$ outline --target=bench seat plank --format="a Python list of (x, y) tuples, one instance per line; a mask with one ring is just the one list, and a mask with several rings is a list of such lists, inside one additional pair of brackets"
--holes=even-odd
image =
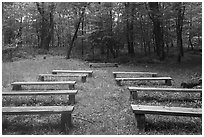
[(89, 63), (89, 66), (92, 67), (118, 67), (118, 63)]
[(115, 78), (116, 81), (130, 81), (143, 80), (172, 80), (172, 78), (170, 77), (141, 77), (137, 78)]
[(44, 91), (26, 91), (22, 90), (24, 91), (16, 91), (2, 92), (2, 96), (29, 96), (36, 95), (34, 96), (39, 95), (69, 95), (69, 102), (72, 104), (76, 103), (75, 102), (75, 96), (78, 92), (78, 90), (60, 90)]
[(5, 115), (27, 115), (44, 114), (61, 114), (61, 126), (63, 132), (68, 133), (70, 127), (72, 127), (72, 118), (71, 113), (73, 112), (74, 108), (74, 106), (29, 106), (27, 107), (2, 107), (2, 114)]
[(71, 73), (73, 74), (57, 74), (59, 75), (53, 74), (39, 74), (39, 76), (43, 76), (52, 77), (76, 77), (87, 76), (87, 74), (75, 74)]
[(138, 95), (137, 92), (140, 91), (145, 91), (149, 92), (153, 91), (160, 92), (186, 92), (186, 93), (190, 92), (193, 93), (191, 92), (196, 93), (200, 93), (200, 97), (202, 97), (202, 89), (194, 89), (178, 88), (160, 88), (144, 87), (128, 87), (128, 89), (130, 92), (130, 98), (135, 99), (137, 99)]
[(113, 72), (114, 78), (118, 77), (117, 76), (117, 74), (131, 74), (144, 75), (152, 75), (152, 77), (156, 77), (157, 73), (151, 72)]
[(77, 74), (73, 73), (75, 74), (71, 73), (73, 74), (59, 74), (61, 75), (57, 74), (39, 74), (39, 76), (38, 80), (41, 81), (45, 81), (45, 77), (81, 77), (81, 80), (83, 83), (87, 81), (86, 80), (87, 74)]
[(133, 91), (157, 91), (164, 92), (162, 91), (169, 92), (193, 92), (202, 93), (202, 89), (194, 89), (180, 88), (155, 88), (149, 87), (151, 88), (145, 87), (128, 87), (128, 90)]
[(25, 115), (26, 114), (42, 114), (47, 113), (45, 114), (60, 113), (67, 112), (72, 113), (73, 109), (74, 111), (74, 106), (31, 106), (27, 107), (2, 107), (2, 113), (5, 115), (21, 114)]
[(71, 89), (74, 89), (74, 85), (76, 84), (76, 81), (53, 81), (49, 82), (14, 82), (10, 84), (13, 86), (13, 90), (21, 90), (21, 88), (22, 90), (21, 85), (69, 85), (70, 90)]
[(151, 114), (164, 115), (181, 116), (199, 117), (202, 117), (202, 109), (200, 108), (192, 108), (176, 107), (159, 106), (154, 106), (138, 105), (131, 105), (133, 112), (139, 114)]
[(52, 85), (65, 84), (74, 84), (77, 82), (75, 81), (55, 81), (53, 82), (14, 82), (10, 84), (13, 85)]
[(54, 70), (53, 69), (52, 74), (63, 73), (87, 73), (89, 77), (93, 77), (92, 76), (93, 71), (91, 70)]
[(22, 95), (57, 95), (62, 94), (66, 95), (66, 94), (70, 95), (73, 94), (77, 94), (78, 91), (76, 90), (59, 90), (45, 91), (34, 91), (36, 92), (30, 91), (26, 91), (22, 90), (24, 91), (14, 91), (6, 92), (2, 92), (2, 95), (7, 96), (7, 95), (11, 96)]
[(165, 80), (165, 83), (170, 86), (171, 84), (171, 82), (172, 78), (170, 77), (140, 77), (138, 78), (115, 78), (116, 81), (118, 85), (121, 85), (121, 81), (130, 81), (145, 80)]
[(131, 105), (137, 123), (137, 127), (139, 130), (140, 131), (144, 132), (145, 130), (145, 114), (163, 115), (180, 116), (197, 117), (202, 117), (202, 109), (200, 108), (193, 108), (175, 107), (159, 106), (155, 106), (139, 105)]

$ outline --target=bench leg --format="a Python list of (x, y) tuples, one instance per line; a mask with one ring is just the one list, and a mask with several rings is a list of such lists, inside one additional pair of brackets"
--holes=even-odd
[(72, 120), (71, 113), (65, 112), (61, 114), (61, 123), (62, 131), (67, 134), (69, 131), (69, 130), (72, 126)]
[(71, 104), (75, 104), (75, 95), (69, 95), (69, 101)]
[(88, 73), (88, 77), (92, 77), (92, 73)]
[(52, 72), (52, 74), (57, 74), (57, 72)]
[(115, 74), (113, 74), (113, 77), (116, 78), (118, 76)]
[(38, 80), (40, 81), (44, 81), (44, 76), (39, 76)]
[(70, 84), (69, 87), (70, 91), (71, 90), (75, 89), (74, 84)]
[(200, 93), (200, 97), (202, 100), (202, 93)]
[(172, 85), (171, 80), (165, 80), (165, 84), (169, 86), (171, 86)]
[(116, 81), (117, 85), (122, 86), (121, 81), (122, 80), (118, 80)]
[(22, 90), (22, 89), (21, 85), (13, 85), (12, 91), (13, 90)]
[(152, 74), (152, 77), (157, 77), (157, 75), (156, 74)]
[(132, 92), (132, 97), (133, 99), (137, 99), (138, 98), (138, 94), (137, 91), (133, 91), (135, 92)]
[(82, 76), (81, 79), (81, 80), (84, 84), (86, 81), (86, 76)]
[(140, 132), (144, 132), (145, 130), (145, 114), (135, 114), (136, 121), (137, 123), (137, 127)]

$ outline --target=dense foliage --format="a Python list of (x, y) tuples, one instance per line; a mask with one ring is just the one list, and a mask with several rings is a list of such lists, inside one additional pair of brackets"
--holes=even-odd
[(68, 2), (64, 3), (34, 2), (3, 2), (2, 5), (2, 22), (3, 46), (13, 45), (24, 46), (37, 46), (44, 50), (49, 50), (49, 47), (58, 46), (56, 47), (64, 46), (68, 47), (67, 54), (68, 59), (74, 46), (82, 56), (89, 53), (93, 56), (105, 57), (106, 59), (115, 58), (124, 53), (133, 56), (139, 53), (146, 55), (153, 53), (161, 60), (164, 60), (168, 54), (171, 47), (177, 48), (178, 62), (184, 54), (183, 49), (186, 47), (193, 50), (196, 49), (201, 48), (202, 38), (202, 2), (152, 2), (148, 3), (138, 2), (97, 2), (93, 3), (83, 2), (76, 2), (72, 3)]

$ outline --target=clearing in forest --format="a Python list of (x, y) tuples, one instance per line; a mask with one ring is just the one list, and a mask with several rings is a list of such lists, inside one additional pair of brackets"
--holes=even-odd
[[(68, 134), (75, 135), (85, 135), (89, 134), (94, 135), (125, 135), (148, 134), (202, 134), (202, 122), (200, 118), (186, 117), (161, 116), (157, 115), (147, 115), (146, 132), (142, 133), (138, 132), (135, 123), (135, 118), (131, 108), (130, 104), (153, 105), (159, 105), (187, 107), (192, 107), (197, 108), (202, 107), (202, 101), (199, 97), (199, 94), (177, 93), (166, 93), (159, 92), (157, 93), (139, 92), (139, 99), (134, 101), (129, 98), (130, 96), (127, 87), (131, 85), (137, 86), (158, 87), (165, 87), (165, 85), (160, 85), (160, 83), (150, 82), (136, 82), (127, 82), (122, 86), (118, 86), (115, 81), (112, 72), (117, 71), (143, 71), (156, 72), (160, 76), (169, 76), (173, 78), (172, 85), (171, 87), (180, 87), (181, 82), (191, 80), (192, 76), (201, 76), (202, 69), (198, 62), (189, 61), (179, 64), (143, 64), (141, 63), (134, 65), (129, 64), (121, 65), (117, 68), (90, 68), (87, 62), (76, 59), (71, 59), (67, 60), (60, 56), (49, 56), (44, 60), (42, 56), (38, 56), (34, 59), (30, 59), (11, 62), (2, 63), (2, 85), (3, 91), (11, 91), (11, 83), (15, 81), (37, 81), (39, 74), (51, 73), (53, 69), (86, 70), (93, 70), (93, 77), (88, 77), (86, 83), (78, 82), (77, 81), (76, 88), (79, 92), (76, 96), (76, 102), (73, 114), (73, 127)], [(10, 116), (3, 116), (3, 125), (2, 134), (63, 134), (60, 130), (60, 117), (57, 115), (39, 115), (17, 116), (14, 115)], [(34, 97), (30, 96), (24, 97), (3, 97), (2, 106), (18, 106), (27, 105), (31, 106), (40, 105), (64, 105), (68, 98), (61, 96), (52, 96), (48, 97), (40, 96)], [(194, 64), (189, 64), (193, 62)]]

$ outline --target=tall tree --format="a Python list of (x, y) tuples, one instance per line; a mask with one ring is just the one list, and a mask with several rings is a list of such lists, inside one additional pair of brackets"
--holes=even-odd
[(134, 4), (132, 3), (126, 2), (128, 3), (125, 3), (126, 19), (126, 35), (128, 47), (128, 52), (130, 55), (134, 55), (135, 54), (134, 49), (134, 44), (133, 46), (134, 39), (134, 35), (133, 30), (134, 32), (133, 28), (134, 30), (133, 26), (134, 22)]
[(182, 57), (184, 56), (183, 45), (182, 35), (183, 21), (184, 17), (185, 7), (181, 2), (177, 2), (179, 3), (176, 3), (177, 18), (176, 19), (176, 25), (177, 41), (177, 45), (179, 50), (178, 57), (178, 62), (182, 61), (181, 60), (181, 56)]
[(160, 60), (164, 60), (165, 59), (164, 44), (163, 36), (162, 23), (162, 15), (160, 11), (159, 10), (159, 6), (158, 2), (150, 2), (148, 3), (150, 10), (149, 14), (151, 21), (152, 19), (153, 25), (153, 31), (155, 39), (155, 43), (157, 54), (158, 55)]
[(70, 45), (68, 48), (67, 53), (66, 59), (70, 59), (71, 52), (73, 47), (74, 42), (77, 37), (77, 33), (80, 26), (80, 22), (81, 23), (84, 16), (85, 11), (86, 7), (86, 5), (84, 5), (81, 10), (81, 12), (77, 25), (76, 24), (76, 29), (73, 37)]
[(52, 3), (48, 3), (40, 2), (42, 3), (36, 2), (36, 4), (39, 14), (40, 12), (41, 17), (40, 26), (41, 24), (40, 29), (40, 48), (42, 48), (46, 50), (49, 50), (49, 45), (51, 41), (51, 39), (54, 34), (53, 35), (54, 31), (54, 17), (55, 5), (52, 1)]

